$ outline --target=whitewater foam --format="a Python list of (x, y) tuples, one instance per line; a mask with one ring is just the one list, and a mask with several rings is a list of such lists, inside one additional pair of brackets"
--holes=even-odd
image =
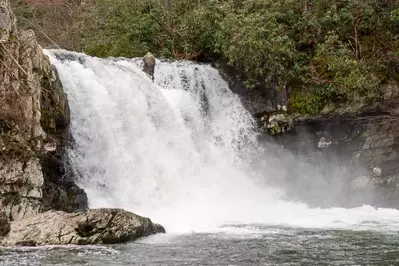
[(259, 167), (262, 151), (257, 142), (257, 134), (252, 117), (243, 107), (239, 98), (230, 91), (227, 84), (212, 67), (188, 62), (157, 62), (154, 83), (140, 70), (140, 61), (125, 59), (98, 59), (81, 54), (58, 50), (45, 51), (57, 69), (68, 97), (71, 110), (71, 130), (74, 141), (68, 155), (79, 178), (78, 182), (87, 192), (91, 207), (114, 207), (123, 208), (151, 218), (155, 221), (163, 224), (169, 232), (181, 232), (223, 230), (235, 230), (234, 227), (220, 227), (226, 224), (262, 224), (319, 228), (355, 228), (392, 229), (399, 228), (399, 214), (398, 210), (378, 209), (367, 206), (354, 209), (310, 209), (306, 204), (289, 202), (282, 200), (280, 191), (267, 186), (263, 180), (279, 172), (270, 165)]

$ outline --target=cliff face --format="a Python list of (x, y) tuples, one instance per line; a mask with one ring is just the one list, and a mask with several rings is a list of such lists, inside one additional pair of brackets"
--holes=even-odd
[(63, 162), (63, 156), (68, 140), (69, 111), (66, 96), (63, 91), (56, 72), (38, 44), (33, 31), (18, 31), (15, 18), (11, 10), (9, 0), (0, 0), (0, 165), (0, 210), (2, 214), (11, 220), (25, 218), (46, 210), (51, 209), (70, 211), (87, 208), (87, 198), (83, 190), (79, 189), (66, 174)]
[(286, 160), (287, 164), (282, 166), (286, 168), (286, 177), (275, 182), (288, 189), (288, 194), (297, 200), (305, 201), (315, 206), (329, 207), (333, 206), (354, 207), (366, 204), (381, 207), (390, 207), (397, 208), (399, 204), (399, 119), (388, 114), (375, 110), (374, 112), (340, 115), (336, 114), (314, 117), (292, 119), (289, 128), (286, 132), (275, 135), (264, 133), (262, 138), (277, 145), (278, 152)]

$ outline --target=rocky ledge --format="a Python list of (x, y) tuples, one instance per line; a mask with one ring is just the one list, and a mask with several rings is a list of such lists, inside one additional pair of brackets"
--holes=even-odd
[(0, 225), (0, 233), (5, 234), (0, 241), (0, 244), (4, 246), (16, 246), (61, 245), (74, 244), (78, 245), (99, 244), (112, 244), (121, 243), (134, 240), (140, 237), (146, 236), (157, 233), (165, 233), (164, 227), (153, 223), (150, 219), (119, 209), (93, 209), (85, 212), (72, 213), (68, 213), (60, 211), (50, 211), (39, 214), (29, 218), (11, 222), (11, 224), (4, 223)]

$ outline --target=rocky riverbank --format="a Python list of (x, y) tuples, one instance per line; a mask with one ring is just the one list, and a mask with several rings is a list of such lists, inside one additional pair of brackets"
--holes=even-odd
[[(112, 243), (133, 240), (138, 237), (160, 232), (150, 220), (124, 211), (106, 210), (88, 210), (88, 200), (85, 192), (75, 184), (73, 174), (66, 170), (65, 152), (69, 139), (69, 109), (66, 95), (58, 78), (57, 71), (53, 68), (37, 42), (34, 31), (18, 31), (15, 17), (11, 9), (9, 0), (0, 0), (0, 197), (0, 211), (3, 218), (1, 227), (2, 237), (1, 243), (9, 245), (21, 243), (50, 244), (64, 244), (75, 243), (79, 244)], [(83, 220), (91, 221), (92, 217), (96, 221), (90, 227), (90, 241), (78, 234)], [(56, 241), (52, 238), (46, 240), (39, 236), (58, 236), (64, 232), (68, 228), (68, 235), (75, 234), (72, 238), (60, 238)], [(121, 216), (124, 223), (115, 223)]]

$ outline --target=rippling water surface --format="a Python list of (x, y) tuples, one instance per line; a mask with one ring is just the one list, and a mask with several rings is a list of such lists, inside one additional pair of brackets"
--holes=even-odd
[(0, 265), (399, 265), (399, 234), (395, 231), (386, 232), (370, 231), (328, 230), (277, 228), (254, 226), (241, 226), (235, 228), (234, 233), (230, 229), (225, 232), (213, 233), (196, 233), (180, 235), (174, 235), (170, 234), (153, 236), (133, 243), (112, 246), (66, 247), (54, 247), (1, 249)]

